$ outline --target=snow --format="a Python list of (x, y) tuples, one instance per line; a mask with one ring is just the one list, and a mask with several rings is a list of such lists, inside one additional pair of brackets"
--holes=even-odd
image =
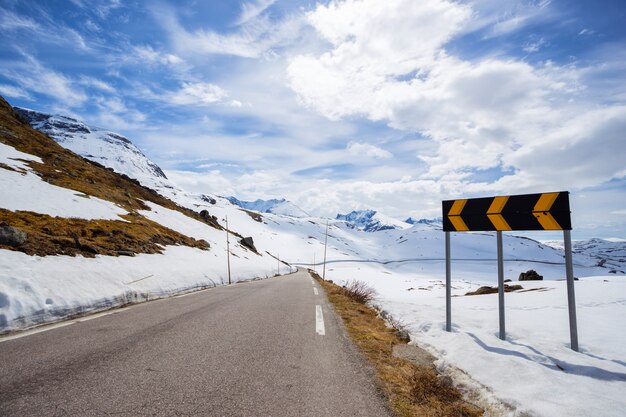
[[(406, 325), (415, 343), (426, 348), (439, 357), (437, 366), (445, 372), (449, 366), (460, 369), (515, 409), (508, 415), (521, 415), (524, 411), (530, 415), (551, 416), (622, 416), (626, 405), (623, 393), (626, 389), (626, 329), (621, 322), (626, 313), (626, 280), (618, 277), (589, 277), (576, 282), (577, 308), (581, 354), (569, 349), (569, 335), (566, 286), (564, 281), (546, 281), (522, 282), (524, 289), (546, 289), (532, 292), (507, 293), (505, 297), (507, 338), (504, 342), (498, 338), (498, 310), (497, 295), (463, 296), (466, 292), (485, 284), (495, 285), (496, 273), (484, 271), (480, 277), (473, 274), (468, 280), (453, 279), (452, 319), (453, 333), (445, 332), (445, 285), (441, 274), (418, 272), (403, 265), (396, 269), (338, 264), (327, 270), (327, 277), (341, 284), (350, 279), (359, 279), (376, 288), (379, 294), (378, 304)], [(456, 271), (465, 271), (466, 265), (462, 262), (453, 262)]]
[(242, 201), (234, 197), (229, 197), (228, 200), (232, 203), (245, 209), (262, 213), (271, 213), (279, 215), (294, 217), (310, 217), (310, 215), (300, 208), (291, 202), (284, 199), (274, 199), (266, 200), (258, 199), (254, 201)]
[(32, 171), (25, 162), (15, 159), (20, 159), (42, 163), (40, 158), (21, 152), (10, 146), (0, 143), (0, 162), (13, 168), (17, 171), (8, 170), (0, 167), (0, 190), (0, 207), (13, 211), (30, 211), (53, 216), (89, 219), (123, 220), (119, 215), (127, 214), (127, 211), (113, 203), (101, 199), (47, 183)]
[(392, 229), (405, 229), (410, 227), (409, 224), (385, 215), (374, 210), (361, 210), (359, 211), (353, 211), (347, 214), (337, 214), (336, 219), (345, 221), (349, 227), (359, 230), (370, 232)]
[[(24, 328), (40, 323), (52, 321), (80, 313), (97, 311), (132, 302), (142, 301), (223, 284), (228, 281), (225, 253), (217, 250), (205, 251), (190, 247), (168, 246), (162, 254), (141, 254), (134, 257), (118, 257), (98, 256), (94, 259), (64, 256), (29, 256), (19, 252), (0, 250), (0, 330)], [(257, 258), (254, 262), (246, 262), (240, 250), (234, 248), (231, 263), (234, 283), (275, 274), (276, 262)], [(290, 272), (286, 266), (281, 272)]]

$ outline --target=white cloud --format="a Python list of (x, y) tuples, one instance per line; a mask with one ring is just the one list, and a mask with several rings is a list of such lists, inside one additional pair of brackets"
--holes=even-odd
[(145, 63), (156, 63), (164, 65), (179, 65), (184, 64), (184, 60), (179, 57), (175, 55), (156, 51), (150, 46), (146, 45), (147, 46), (137, 46), (133, 47), (133, 51), (132, 58), (137, 59)]
[[(190, 59), (195, 59), (199, 56), (215, 54), (230, 55), (246, 58), (270, 57), (276, 53), (275, 49), (290, 43), (299, 36), (299, 32), (303, 25), (303, 21), (299, 16), (287, 17), (279, 21), (274, 21), (265, 16), (260, 9), (252, 9), (247, 13), (245, 21), (241, 21), (236, 30), (225, 33), (203, 29), (198, 29), (192, 32), (183, 27), (177, 19), (174, 11), (162, 7), (153, 10), (155, 16), (168, 33), (173, 47), (177, 53)], [(258, 2), (259, 7), (268, 2)], [(256, 15), (251, 11), (259, 11)]]
[(84, 76), (80, 76), (78, 83), (84, 86), (93, 88), (107, 93), (115, 93), (115, 88), (106, 82), (96, 78), (92, 77)]
[(545, 45), (545, 41), (543, 37), (542, 37), (535, 41), (526, 43), (522, 48), (523, 51), (529, 53), (534, 53), (539, 51), (541, 47)]
[(62, 74), (44, 67), (33, 57), (22, 51), (21, 53), (26, 60), (12, 69), (8, 68), (0, 69), (0, 73), (14, 82), (18, 84), (24, 90), (41, 94), (46, 95), (71, 107), (79, 105), (87, 100), (87, 95), (68, 77)]
[(172, 104), (179, 105), (194, 105), (199, 106), (213, 104), (221, 101), (229, 95), (223, 89), (216, 85), (210, 83), (196, 82), (198, 83), (189, 82), (185, 82), (179, 90), (168, 95), (167, 97)]
[(352, 155), (357, 156), (362, 156), (370, 158), (379, 159), (388, 159), (394, 157), (391, 153), (379, 147), (365, 143), (350, 142), (346, 148), (348, 152)]
[[(298, 55), (291, 59), (287, 71), (289, 83), (304, 105), (334, 120), (350, 116), (364, 116), (374, 121), (385, 121), (393, 128), (410, 132), (419, 132), (436, 143), (436, 151), (417, 156), (430, 166), (425, 178), (453, 180), (470, 177), (472, 170), (496, 168), (514, 172), (490, 187), (513, 192), (531, 185), (586, 187), (624, 176), (623, 161), (614, 155), (623, 155), (626, 145), (617, 133), (626, 119), (620, 106), (602, 105), (588, 99), (581, 81), (585, 71), (574, 66), (558, 66), (549, 62), (536, 66), (519, 60), (490, 58), (468, 61), (449, 54), (445, 43), (464, 30), (476, 17), (465, 4), (441, 0), (420, 1), (398, 0), (382, 3), (371, 0), (332, 1), (328, 6), (320, 5), (308, 15), (308, 21), (329, 44), (327, 51), (314, 55)], [(591, 156), (594, 146), (601, 146), (595, 156)]]
[(254, 2), (246, 2), (241, 5), (241, 14), (237, 20), (237, 24), (240, 25), (258, 17), (260, 15), (269, 7), (277, 1), (275, 0), (258, 0)]
[(0, 84), (0, 95), (5, 96), (16, 98), (22, 98), (30, 100), (32, 99), (30, 95), (24, 90), (22, 88), (11, 85), (5, 84)]
[(4, 7), (0, 8), (0, 29), (8, 31), (21, 30), (26, 30), (37, 31), (41, 30), (41, 26), (37, 22), (30, 18), (21, 16), (11, 11)]

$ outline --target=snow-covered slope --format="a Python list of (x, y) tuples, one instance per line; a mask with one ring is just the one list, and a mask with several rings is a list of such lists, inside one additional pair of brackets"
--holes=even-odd
[(405, 223), (412, 225), (425, 225), (430, 226), (435, 229), (440, 230), (442, 229), (442, 218), (426, 219), (414, 219), (410, 217), (405, 220)]
[[(610, 273), (622, 274), (626, 273), (626, 241), (612, 241), (596, 238), (586, 240), (574, 241), (572, 244), (572, 249), (574, 253), (582, 254), (597, 260), (597, 264), (610, 269)], [(559, 249), (563, 249), (563, 241), (545, 241), (546, 244)]]
[(353, 211), (347, 214), (337, 214), (336, 220), (340, 220), (345, 221), (350, 228), (367, 232), (373, 232), (392, 229), (404, 229), (409, 227), (408, 224), (384, 215), (373, 210), (361, 210), (357, 211)]
[(45, 133), (64, 147), (87, 159), (97, 162), (106, 167), (140, 181), (144, 185), (154, 189), (156, 185), (164, 186), (172, 186), (161, 169), (149, 159), (129, 140), (120, 134), (88, 125), (78, 120), (68, 117), (57, 115), (52, 115), (24, 108), (14, 107), (15, 111), (35, 129)]
[(263, 213), (271, 213), (285, 216), (296, 217), (310, 217), (310, 215), (300, 208), (291, 202), (284, 199), (274, 199), (266, 200), (258, 199), (254, 201), (244, 201), (240, 200), (235, 197), (229, 197), (228, 200), (232, 203), (247, 210)]

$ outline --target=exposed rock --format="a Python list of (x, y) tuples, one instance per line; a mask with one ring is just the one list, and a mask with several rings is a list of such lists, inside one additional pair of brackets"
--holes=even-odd
[(397, 335), (399, 339), (406, 343), (410, 342), (411, 339), (408, 331), (404, 329), (397, 329), (396, 331), (396, 335)]
[[(465, 295), (478, 295), (491, 294), (498, 293), (498, 287), (482, 286), (475, 291), (466, 293)], [(520, 290), (524, 288), (520, 285), (506, 285), (505, 283), (504, 287), (504, 291), (506, 292), (510, 292)]]
[(520, 281), (543, 280), (543, 276), (539, 275), (536, 271), (531, 269), (524, 273), (524, 272), (520, 273), (519, 277), (519, 281)]
[(134, 257), (135, 255), (136, 254), (131, 251), (121, 250), (116, 251), (116, 253), (120, 256), (125, 256)]
[(392, 353), (394, 357), (402, 358), (408, 360), (413, 363), (419, 366), (428, 367), (434, 368), (434, 363), (436, 359), (433, 355), (418, 346), (405, 344), (398, 344), (393, 346), (393, 351)]
[(254, 245), (253, 238), (251, 237), (244, 237), (238, 242), (242, 245), (250, 249), (256, 253), (257, 251), (256, 247)]
[(14, 247), (19, 246), (23, 244), (27, 241), (27, 233), (17, 228), (8, 225), (8, 224), (4, 223), (0, 225), (0, 244)]
[(201, 195), (201, 199), (206, 202), (212, 205), (216, 204), (216, 200), (213, 198), (205, 195)]

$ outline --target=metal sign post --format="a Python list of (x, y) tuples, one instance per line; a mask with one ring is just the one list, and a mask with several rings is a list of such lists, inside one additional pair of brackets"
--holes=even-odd
[(451, 257), (450, 232), (446, 231), (445, 234), (445, 242), (446, 264), (446, 331), (451, 332)]
[(322, 277), (325, 281), (326, 262), (327, 247), (328, 235), (328, 220), (326, 223), (325, 246), (324, 247), (324, 254), (323, 273)]
[(568, 296), (569, 321), (570, 325), (570, 334), (571, 348), (575, 351), (579, 352), (578, 339), (575, 303), (574, 279), (572, 253), (571, 232), (570, 230), (564, 230), (564, 244), (566, 267), (567, 290)]
[(231, 274), (230, 259), (229, 240), (229, 235), (228, 220), (227, 215), (225, 220), (226, 224), (226, 230), (227, 250), (227, 258), (228, 276), (228, 280), (229, 286), (231, 283)]
[(503, 254), (503, 244), (502, 231), (497, 231), (497, 245), (498, 279), (498, 293), (499, 315), (499, 338), (504, 341), (506, 337), (505, 330), (505, 320), (504, 297), (504, 277)]
[(569, 203), (569, 191), (548, 193), (452, 200), (442, 201), (443, 221), (443, 230), (445, 234), (446, 268), (446, 330), (451, 332), (451, 283), (450, 232), (483, 231), (496, 231), (497, 243), (499, 321), (499, 338), (505, 341), (504, 277), (503, 242), (502, 231), (519, 230), (563, 230), (564, 238), (571, 347), (575, 352), (579, 350), (578, 341), (571, 242), (571, 215)]

